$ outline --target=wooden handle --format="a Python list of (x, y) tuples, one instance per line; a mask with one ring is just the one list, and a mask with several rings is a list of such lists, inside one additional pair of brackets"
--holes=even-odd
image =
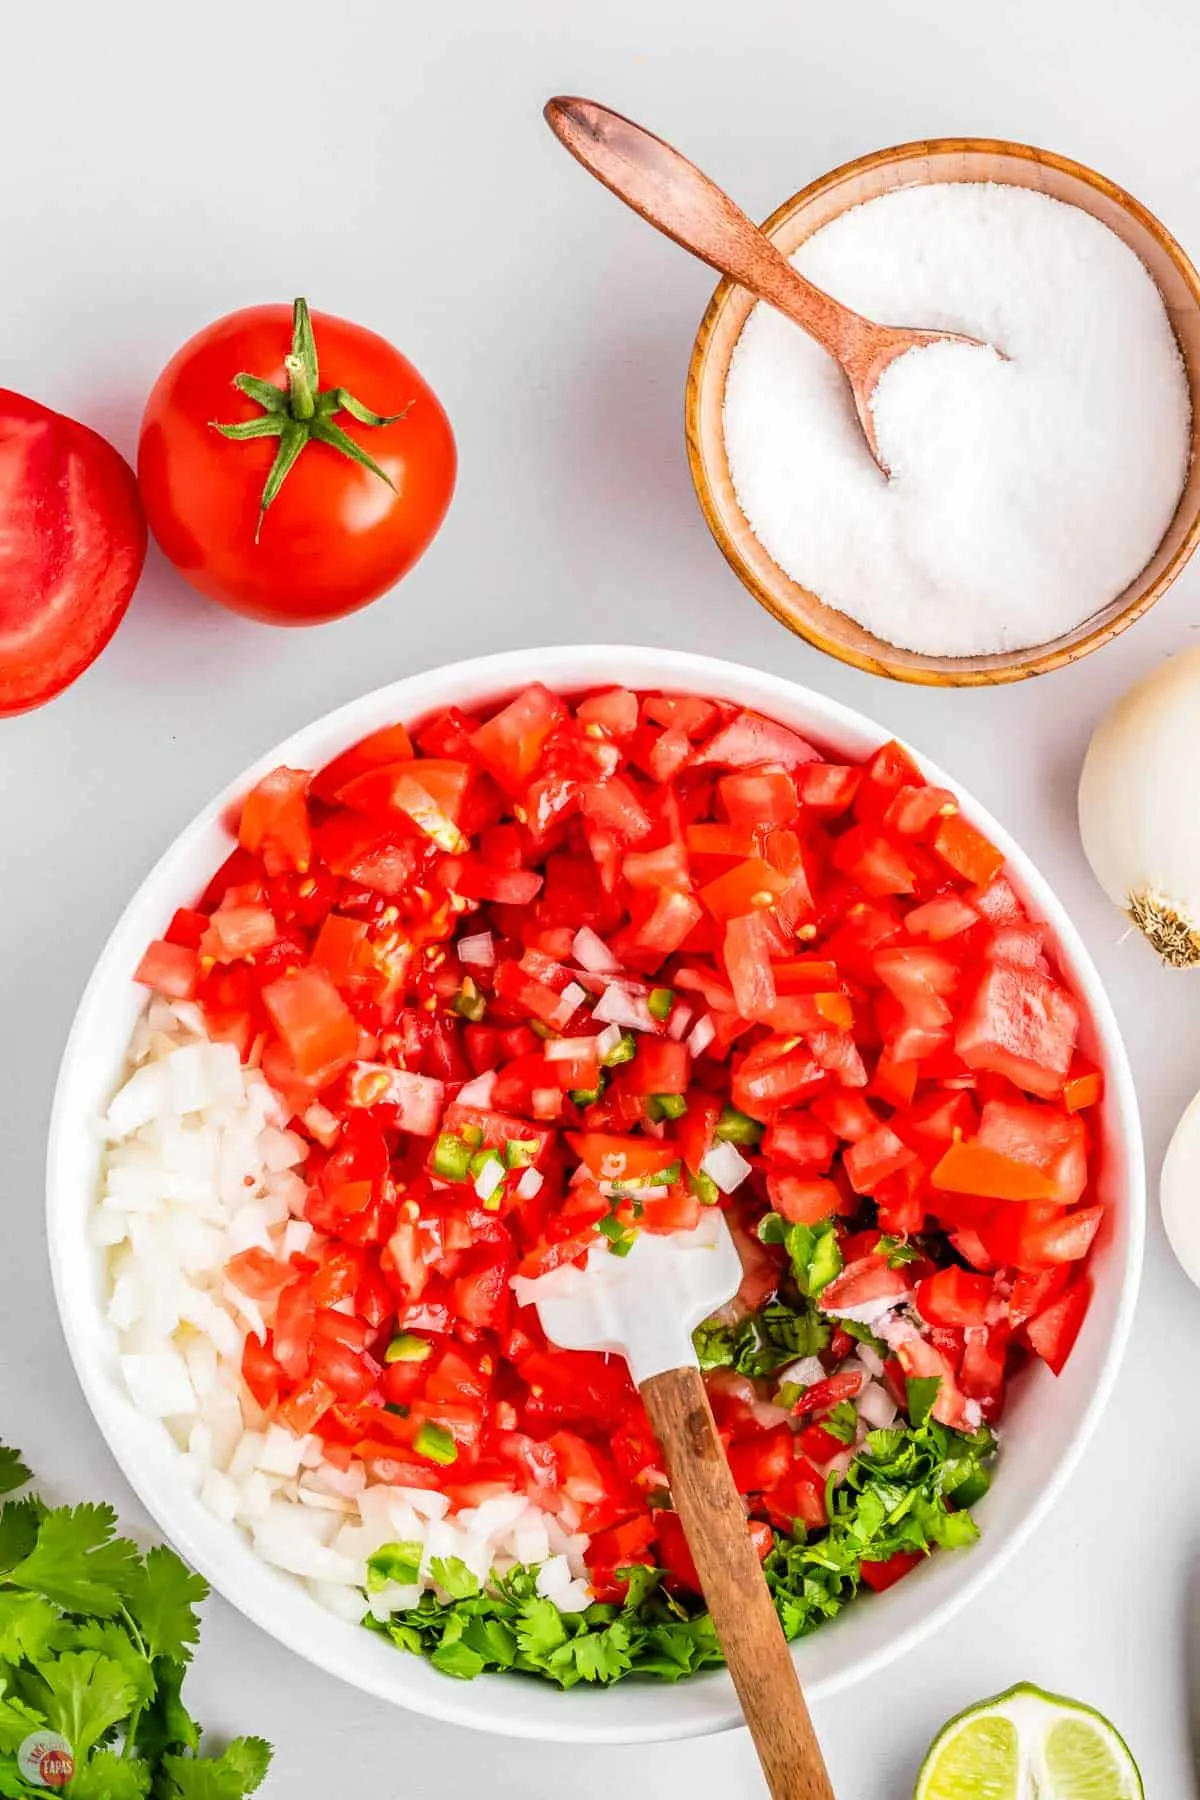
[(793, 319), (843, 365), (878, 328), (801, 277), (777, 248), (723, 191), (673, 147), (623, 116), (590, 100), (559, 96), (546, 103), (545, 118), (562, 143), (593, 175), (651, 224), (724, 275), (728, 275)]
[(674, 1503), (696, 1566), (705, 1598), (766, 1777), (772, 1800), (836, 1800), (789, 1649), (747, 1528), (746, 1514), (720, 1443), (699, 1370), (682, 1367), (648, 1378), (640, 1390), (663, 1451)]

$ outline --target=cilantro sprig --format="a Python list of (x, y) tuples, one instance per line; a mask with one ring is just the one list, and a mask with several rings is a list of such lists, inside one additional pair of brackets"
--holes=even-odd
[[(32, 1734), (56, 1731), (69, 1744), (75, 1771), (65, 1790), (74, 1800), (242, 1800), (262, 1784), (272, 1749), (260, 1738), (237, 1738), (218, 1756), (199, 1755), (200, 1729), (183, 1704), (182, 1685), (200, 1629), (195, 1607), (207, 1596), (207, 1584), (164, 1545), (142, 1554), (134, 1543), (116, 1535), (116, 1516), (108, 1505), (87, 1503), (50, 1509), (32, 1495), (7, 1499), (0, 1509), (0, 1795), (35, 1795), (43, 1790), (27, 1783), (16, 1760), (22, 1742)], [(17, 1452), (0, 1445), (0, 1493), (13, 1495), (32, 1478)]]

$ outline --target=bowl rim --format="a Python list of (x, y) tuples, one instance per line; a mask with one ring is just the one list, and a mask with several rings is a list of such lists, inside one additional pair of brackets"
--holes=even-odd
[[(68, 1116), (68, 1101), (93, 1039), (106, 1035), (93, 1016), (126, 951), (123, 938), (142, 905), (162, 891), (163, 908), (176, 903), (171, 872), (263, 774), (283, 761), (297, 764), (315, 738), (347, 745), (388, 716), (415, 720), (437, 708), (456, 687), (499, 701), (527, 684), (539, 667), (549, 683), (568, 691), (615, 682), (614, 670), (636, 669), (631, 685), (715, 694), (751, 692), (744, 705), (803, 707), (817, 723), (808, 728), (831, 744), (887, 741), (892, 734), (868, 717), (797, 682), (725, 660), (657, 647), (601, 644), (503, 652), (434, 667), (381, 686), (308, 722), (262, 755), (195, 813), (139, 883), (97, 957), (66, 1041), (51, 1111), (46, 1176), (48, 1252), (56, 1301), (67, 1347), (94, 1419), (132, 1490), (161, 1529), (218, 1592), (255, 1624), (312, 1664), (360, 1689), (434, 1719), (534, 1740), (610, 1744), (678, 1739), (733, 1728), (743, 1723), (726, 1671), (713, 1671), (686, 1684), (695, 1704), (678, 1704), (679, 1689), (637, 1689), (654, 1702), (621, 1707), (622, 1688), (568, 1719), (565, 1695), (493, 1674), (462, 1685), (437, 1675), (423, 1660), (397, 1655), (384, 1676), (355, 1652), (368, 1635), (335, 1619), (288, 1577), (280, 1578), (304, 1600), (303, 1619), (281, 1621), (265, 1598), (240, 1586), (224, 1555), (200, 1545), (190, 1525), (178, 1517), (179, 1484), (134, 1444), (139, 1431), (94, 1357), (84, 1313), (99, 1314), (92, 1287), (97, 1254), (78, 1229), (78, 1193), (62, 1172), (70, 1137), (87, 1131), (87, 1120)], [(1070, 1478), (1108, 1402), (1128, 1342), (1141, 1274), (1146, 1216), (1146, 1185), (1137, 1100), (1120, 1030), (1095, 966), (1065, 908), (1033, 862), (985, 807), (934, 762), (916, 753), (929, 780), (952, 787), (1011, 863), (1019, 887), (1050, 926), (1057, 949), (1085, 1003), (1105, 1064), (1106, 1100), (1118, 1125), (1123, 1266), (1115, 1270), (1112, 1324), (1091, 1393), (1066, 1434), (1053, 1468), (1015, 1521), (980, 1539), (951, 1591), (932, 1600), (918, 1616), (844, 1668), (805, 1683), (810, 1701), (825, 1699), (875, 1674), (959, 1613), (1004, 1568), (1050, 1511)], [(235, 1526), (228, 1526), (231, 1564), (237, 1561), (234, 1545), (254, 1557)]]
[[(741, 554), (728, 529), (710, 482), (700, 420), (702, 401), (710, 378), (707, 373), (709, 347), (725, 310), (742, 288), (732, 277), (723, 277), (713, 292), (698, 327), (687, 369), (684, 400), (684, 436), (690, 476), (703, 517), (725, 560), (760, 605), (790, 631), (837, 659), (864, 672), (915, 685), (972, 687), (1009, 684), (1071, 665), (1120, 634), (1145, 614), (1172, 585), (1200, 543), (1200, 503), (1188, 529), (1160, 574), (1111, 619), (1103, 620), (1064, 649), (1033, 647), (1024, 660), (980, 668), (955, 668), (956, 658), (943, 658), (933, 667), (893, 661), (883, 651), (860, 649), (837, 640), (815, 620), (794, 618)], [(807, 206), (846, 181), (880, 168), (945, 154), (1011, 157), (1052, 168), (1093, 188), (1120, 207), (1157, 241), (1174, 265), (1200, 311), (1200, 273), (1177, 239), (1150, 209), (1127, 190), (1088, 165), (1056, 152), (1018, 141), (970, 137), (945, 137), (911, 141), (853, 157), (813, 180), (776, 207), (759, 227), (769, 237)], [(794, 580), (771, 558), (781, 577), (822, 606), (821, 597)], [(1196, 433), (1200, 422), (1193, 418), (1193, 458), (1196, 453)]]

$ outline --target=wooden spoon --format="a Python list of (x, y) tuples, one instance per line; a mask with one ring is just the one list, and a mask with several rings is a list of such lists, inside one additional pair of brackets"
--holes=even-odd
[(527, 1285), (523, 1298), (534, 1301), (546, 1337), (563, 1348), (600, 1350), (625, 1356), (662, 1449), (673, 1502), (773, 1800), (835, 1800), (833, 1791), (789, 1649), (747, 1527), (746, 1513), (720, 1442), (691, 1341), (691, 1329), (734, 1295), (741, 1277), (741, 1263), (723, 1216), (714, 1207), (695, 1230), (663, 1236), (640, 1235), (627, 1256), (617, 1257), (602, 1249), (591, 1252), (585, 1269), (563, 1269)]
[(590, 100), (566, 96), (550, 99), (543, 112), (552, 130), (577, 160), (641, 216), (687, 250), (772, 305), (814, 338), (842, 366), (871, 455), (884, 473), (889, 473), (878, 448), (871, 402), (878, 381), (891, 363), (912, 349), (946, 341), (979, 347), (979, 341), (959, 334), (878, 324), (845, 306), (801, 276), (780, 251), (722, 190), (673, 147), (623, 116)]

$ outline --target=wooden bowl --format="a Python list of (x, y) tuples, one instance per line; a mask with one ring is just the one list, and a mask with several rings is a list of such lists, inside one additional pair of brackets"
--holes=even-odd
[(692, 476), (705, 518), (727, 560), (755, 597), (785, 625), (821, 649), (870, 673), (926, 685), (984, 685), (1014, 681), (1071, 663), (1113, 638), (1144, 613), (1178, 575), (1200, 540), (1200, 460), (1195, 451), (1200, 418), (1200, 276), (1178, 243), (1146, 208), (1117, 186), (1081, 164), (1031, 146), (984, 139), (939, 139), (913, 142), (856, 159), (817, 180), (780, 206), (762, 227), (788, 256), (817, 230), (852, 207), (900, 187), (937, 182), (995, 182), (1037, 190), (1082, 208), (1104, 223), (1136, 253), (1159, 286), (1186, 368), (1191, 393), (1193, 450), (1188, 477), (1170, 525), (1152, 559), (1121, 594), (1066, 634), (1033, 648), (967, 657), (936, 656), (903, 649), (880, 638), (791, 579), (756, 538), (735, 496), (722, 428), (724, 396), (731, 357), (755, 298), (728, 278), (719, 284), (702, 321), (690, 361), (685, 402), (686, 439)]

